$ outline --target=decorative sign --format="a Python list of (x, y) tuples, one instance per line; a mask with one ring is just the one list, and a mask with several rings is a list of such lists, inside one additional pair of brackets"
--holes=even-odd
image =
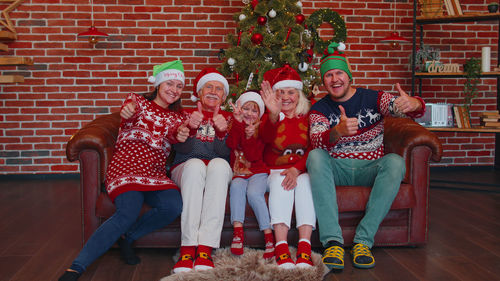
[(430, 73), (455, 73), (460, 72), (460, 68), (459, 64), (454, 63), (450, 64), (443, 64), (438, 61), (432, 61), (428, 66), (427, 71)]

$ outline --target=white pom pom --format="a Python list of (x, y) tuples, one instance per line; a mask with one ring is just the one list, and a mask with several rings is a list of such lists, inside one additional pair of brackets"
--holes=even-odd
[(148, 82), (154, 84), (156, 80), (156, 77), (154, 76), (149, 76), (148, 78)]
[(276, 17), (276, 15), (277, 15), (275, 10), (273, 9), (271, 9), (268, 13), (269, 17), (272, 18)]
[(285, 119), (285, 114), (282, 112), (280, 112), (279, 115), (279, 121), (281, 121)]
[(196, 96), (192, 95), (191, 96), (190, 98), (193, 103), (197, 102), (198, 98)]
[(244, 14), (240, 14), (239, 16), (239, 20), (242, 21), (247, 18), (246, 17)]
[(340, 42), (338, 48), (339, 51), (344, 51), (346, 49), (346, 45), (344, 43)]

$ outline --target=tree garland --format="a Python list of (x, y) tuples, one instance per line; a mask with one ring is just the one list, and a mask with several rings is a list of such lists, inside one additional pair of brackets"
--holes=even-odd
[[(336, 12), (329, 9), (321, 9), (316, 11), (306, 20), (306, 24), (311, 32), (314, 44), (314, 50), (319, 54), (323, 54), (323, 52), (328, 46), (332, 42), (345, 42), (347, 37), (347, 33), (345, 23), (342, 17)], [(324, 21), (330, 24), (334, 30), (334, 35), (330, 40), (326, 41), (321, 39), (317, 31), (317, 29)]]

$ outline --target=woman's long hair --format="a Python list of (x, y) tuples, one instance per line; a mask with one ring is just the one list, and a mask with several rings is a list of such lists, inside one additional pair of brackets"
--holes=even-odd
[(295, 112), (297, 116), (302, 115), (304, 115), (308, 113), (310, 109), (311, 105), (311, 103), (309, 99), (308, 100), (302, 90), (298, 90), (299, 94), (299, 98)]
[[(147, 100), (152, 101), (157, 97), (159, 86), (158, 86), (151, 92), (142, 93), (141, 95), (143, 95)], [(172, 111), (179, 112), (183, 109), (182, 108), (181, 99), (179, 98), (178, 100), (168, 106), (168, 109)]]

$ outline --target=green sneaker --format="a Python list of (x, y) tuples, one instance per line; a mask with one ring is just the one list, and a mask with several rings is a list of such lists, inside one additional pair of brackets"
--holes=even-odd
[(359, 243), (358, 243), (353, 246), (351, 252), (353, 260), (353, 265), (357, 268), (367, 269), (372, 268), (375, 266), (375, 260), (371, 252), (369, 247), (363, 244)]
[(340, 270), (344, 268), (344, 250), (342, 247), (338, 246), (332, 246), (325, 249), (325, 250), (322, 257), (322, 262), (330, 269), (336, 269)]

